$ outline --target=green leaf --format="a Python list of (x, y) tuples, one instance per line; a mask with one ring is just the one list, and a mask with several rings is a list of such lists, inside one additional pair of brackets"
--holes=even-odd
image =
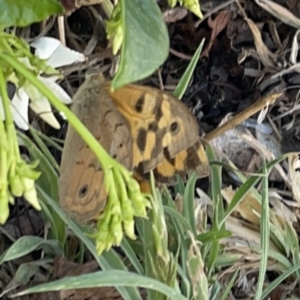
[(195, 214), (195, 198), (194, 196), (195, 186), (197, 178), (196, 173), (192, 173), (186, 185), (184, 193), (183, 210), (183, 214), (186, 219), (189, 223), (192, 229), (193, 234), (195, 234), (195, 236), (197, 232)]
[(255, 300), (264, 299), (260, 296), (262, 296), (265, 278), (268, 267), (268, 258), (270, 238), (270, 213), (269, 202), (268, 179), (268, 172), (265, 160), (263, 160), (263, 168), (262, 187), (262, 204), (261, 211), (262, 209), (261, 218), (260, 230), (261, 238), (261, 254), (259, 272), (256, 288)]
[(107, 271), (101, 271), (84, 275), (71, 277), (66, 277), (62, 279), (32, 287), (13, 296), (27, 295), (26, 294), (39, 292), (52, 291), (58, 291), (67, 289), (80, 288), (91, 288), (105, 286), (125, 287), (123, 286), (142, 287), (158, 291), (166, 295), (171, 299), (176, 300), (186, 300), (188, 299), (181, 295), (176, 290), (154, 279), (132, 273), (131, 272), (116, 270), (111, 270)]
[(2, 12), (0, 16), (0, 25), (3, 28), (12, 26), (25, 27), (33, 23), (42, 21), (46, 19), (53, 14), (57, 14), (65, 12), (62, 6), (57, 0), (38, 0), (40, 1), (32, 0), (21, 1), (19, 0), (0, 0), (0, 5)]
[(209, 231), (198, 235), (197, 236), (197, 240), (204, 244), (206, 243), (210, 243), (226, 238), (231, 236), (232, 235), (231, 231), (225, 230), (215, 230), (213, 229)]
[(112, 82), (112, 88), (116, 89), (124, 85), (147, 77), (160, 67), (167, 58), (169, 47), (169, 39), (166, 25), (165, 24), (160, 10), (155, 0), (121, 0), (121, 19), (123, 31), (123, 42), (121, 50), (121, 55), (119, 68)]
[(48, 241), (38, 237), (32, 236), (24, 236), (19, 239), (9, 248), (0, 256), (0, 265), (4, 262), (16, 259), (26, 255), (30, 253), (41, 246), (45, 245), (51, 247), (57, 255), (61, 255), (61, 253), (58, 247), (57, 246), (57, 242), (53, 240), (48, 240)]
[(280, 285), (283, 281), (296, 272), (300, 269), (300, 264), (293, 266), (293, 267), (282, 274), (280, 276), (276, 277), (276, 279), (271, 282), (263, 292), (261, 296), (261, 299), (265, 299), (268, 295)]
[(196, 67), (199, 60), (200, 55), (202, 51), (204, 45), (205, 39), (202, 39), (202, 40), (197, 50), (194, 54), (192, 59), (184, 73), (176, 87), (176, 88), (173, 92), (173, 94), (176, 98), (181, 99), (185, 92), (192, 77), (194, 71)]

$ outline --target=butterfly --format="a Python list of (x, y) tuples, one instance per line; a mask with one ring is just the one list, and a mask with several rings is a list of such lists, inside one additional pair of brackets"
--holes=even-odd
[[(196, 172), (198, 177), (206, 177), (209, 173), (209, 163), (203, 145), (199, 136), (199, 126), (197, 121), (186, 105), (170, 94), (154, 88), (130, 84), (115, 91), (111, 91), (109, 82), (104, 80), (102, 75), (93, 75), (87, 77), (85, 81), (78, 90), (73, 100), (72, 110), (110, 155), (128, 169), (134, 172), (134, 176), (141, 184), (149, 179), (150, 172), (153, 171), (157, 183), (173, 184), (177, 175), (186, 178), (192, 171)], [(100, 163), (93, 152), (89, 148), (73, 128), (69, 126), (66, 137), (62, 156), (59, 187), (60, 187), (59, 196), (61, 206), (69, 215), (82, 224), (97, 219), (105, 207), (107, 195), (104, 184), (104, 176)]]

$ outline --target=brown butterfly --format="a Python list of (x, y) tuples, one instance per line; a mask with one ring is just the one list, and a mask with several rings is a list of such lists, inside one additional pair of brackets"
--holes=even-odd
[[(135, 176), (139, 181), (148, 180), (150, 171), (154, 171), (156, 182), (170, 184), (175, 182), (176, 174), (184, 178), (192, 171), (196, 172), (199, 177), (206, 177), (209, 172), (209, 164), (199, 136), (199, 127), (196, 119), (184, 104), (169, 94), (154, 88), (135, 85), (128, 85), (113, 92), (110, 89), (110, 83), (103, 80), (100, 75), (90, 75), (75, 94), (72, 110), (112, 157), (129, 169), (135, 171)], [(104, 176), (97, 158), (71, 126), (69, 126), (62, 155), (59, 199), (64, 210), (82, 224), (98, 218), (105, 206), (107, 194), (103, 182)]]

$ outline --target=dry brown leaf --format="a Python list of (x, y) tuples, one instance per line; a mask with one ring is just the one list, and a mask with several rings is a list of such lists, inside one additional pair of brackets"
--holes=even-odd
[(284, 227), (287, 222), (291, 224), (297, 221), (297, 218), (294, 212), (284, 203), (284, 200), (277, 192), (271, 191), (269, 193), (269, 201), (272, 206), (272, 211), (276, 217), (276, 221), (278, 221), (283, 229)]
[[(242, 241), (246, 242), (245, 246), (247, 246), (246, 251), (249, 250), (249, 247), (254, 247), (260, 245), (261, 238), (258, 227), (256, 232), (254, 229), (253, 229), (246, 227), (246, 223), (236, 218), (229, 216), (226, 221), (225, 224), (226, 231), (227, 230), (231, 231), (233, 236), (239, 237), (240, 241), (237, 241), (238, 245), (242, 245)], [(274, 252), (280, 253), (280, 251), (272, 241), (270, 241), (269, 247), (270, 251), (276, 251)], [(249, 255), (251, 255), (250, 251), (249, 251)]]
[(274, 2), (275, 1), (265, 0), (255, 0), (256, 3), (261, 7), (272, 15), (280, 20), (284, 23), (298, 29), (300, 28), (300, 19), (299, 19), (283, 6)]
[(250, 19), (246, 17), (245, 16), (245, 20), (251, 30), (253, 36), (256, 49), (262, 63), (265, 67), (269, 67), (273, 68), (277, 67), (275, 63), (276, 59), (275, 55), (266, 47), (262, 39), (261, 33), (260, 31), (254, 22)]
[[(260, 224), (260, 220), (258, 216), (258, 213), (260, 216), (261, 212), (261, 206), (255, 198), (253, 194), (250, 192), (245, 195), (245, 196), (241, 202), (237, 205), (236, 210), (245, 220), (253, 224), (258, 225)], [(222, 195), (227, 202), (228, 203), (230, 203), (232, 199), (236, 192), (236, 190), (233, 190), (231, 186), (221, 190)], [(252, 212), (254, 211), (258, 212), (256, 213)]]
[(211, 18), (211, 16), (209, 17), (208, 22), (209, 27), (213, 30), (212, 31), (209, 42), (207, 46), (204, 50), (201, 55), (201, 57), (207, 57), (209, 56), (209, 52), (212, 46), (214, 41), (220, 32), (227, 26), (231, 19), (232, 14), (230, 10), (223, 10), (225, 11), (221, 11), (213, 21)]

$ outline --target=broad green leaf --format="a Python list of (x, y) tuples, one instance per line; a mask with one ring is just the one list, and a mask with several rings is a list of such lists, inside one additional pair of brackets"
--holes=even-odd
[(52, 240), (45, 240), (41, 238), (33, 236), (24, 236), (19, 239), (9, 248), (0, 256), (0, 265), (4, 262), (16, 259), (26, 255), (30, 253), (41, 246), (46, 245), (51, 247), (57, 255), (61, 255), (60, 251), (57, 247), (57, 242)]
[(77, 288), (77, 289), (84, 288), (90, 288), (106, 286), (125, 287), (123, 286), (140, 287), (158, 291), (166, 295), (171, 299), (176, 300), (188, 300), (184, 296), (180, 295), (178, 291), (154, 279), (132, 273), (131, 272), (116, 270), (110, 270), (108, 271), (101, 271), (93, 273), (81, 275), (81, 276), (68, 277), (44, 284), (29, 288), (13, 296), (27, 295), (26, 294), (49, 291), (61, 291), (61, 290)]
[(46, 19), (50, 16), (54, 14), (60, 14), (64, 12), (63, 8), (59, 1), (55, 0), (28, 0), (24, 1), (16, 0), (0, 0), (0, 5), (2, 13), (0, 15), (0, 24), (1, 28), (13, 26), (24, 27), (36, 22), (39, 22)]
[(121, 0), (121, 20), (123, 32), (123, 42), (121, 50), (120, 64), (117, 72), (112, 82), (112, 88), (116, 89), (124, 85), (147, 77), (160, 67), (167, 58), (169, 47), (169, 39), (166, 25), (165, 24), (160, 10), (155, 0)]

